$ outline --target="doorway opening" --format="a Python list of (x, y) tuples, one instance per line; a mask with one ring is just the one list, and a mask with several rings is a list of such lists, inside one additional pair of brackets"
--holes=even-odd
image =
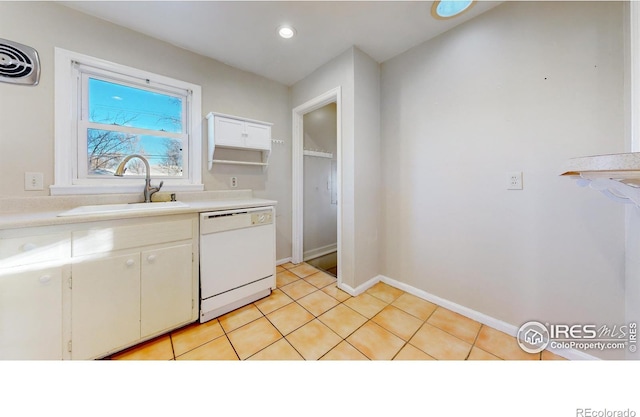
[(303, 261), (336, 277), (337, 275), (337, 122), (336, 103), (333, 102), (303, 115), (303, 189)]
[(338, 285), (341, 285), (341, 206), (341, 117), (340, 88), (338, 87), (293, 109), (293, 139), (292, 143), (293, 163), (293, 192), (292, 259), (293, 263), (307, 262), (337, 277)]

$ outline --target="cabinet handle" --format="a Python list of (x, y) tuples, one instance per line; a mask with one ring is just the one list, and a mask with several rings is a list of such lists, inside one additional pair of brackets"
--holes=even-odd
[(132, 259), (128, 259), (126, 262), (126, 264), (128, 267), (132, 267), (135, 263), (136, 262)]
[(50, 282), (51, 280), (51, 276), (49, 275), (44, 275), (39, 278), (39, 282), (43, 284), (46, 284)]
[(33, 243), (25, 243), (21, 248), (23, 252), (26, 252), (31, 251), (37, 248), (37, 245)]
[(149, 255), (147, 259), (149, 263), (152, 263), (156, 261), (157, 257), (158, 256), (154, 254), (150, 254), (152, 255)]

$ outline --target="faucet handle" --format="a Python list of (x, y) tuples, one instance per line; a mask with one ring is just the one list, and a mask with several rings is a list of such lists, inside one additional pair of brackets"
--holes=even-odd
[(162, 187), (163, 185), (163, 181), (161, 181), (157, 187), (151, 186), (151, 184), (149, 184), (148, 190), (149, 190), (151, 194), (150, 195), (155, 193), (159, 191)]

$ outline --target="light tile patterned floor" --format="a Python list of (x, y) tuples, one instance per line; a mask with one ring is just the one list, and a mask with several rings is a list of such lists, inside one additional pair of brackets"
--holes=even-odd
[(535, 360), (564, 359), (547, 351), (537, 354), (529, 354), (521, 350), (513, 337), (383, 283), (378, 283), (359, 296), (353, 297), (336, 288), (336, 278), (307, 264), (288, 264), (277, 267), (277, 289), (269, 296), (203, 324), (195, 323), (112, 356), (107, 359), (196, 360), (431, 360), (498, 360), (502, 359)]

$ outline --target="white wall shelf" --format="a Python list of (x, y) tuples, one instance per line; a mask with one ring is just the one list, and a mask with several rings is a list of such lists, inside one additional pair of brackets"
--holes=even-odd
[[(221, 164), (229, 164), (249, 166), (260, 166), (266, 169), (271, 151), (272, 140), (271, 135), (271, 123), (224, 114), (211, 112), (206, 116), (208, 123), (208, 169), (211, 170), (214, 163)], [(214, 159), (214, 156), (216, 148), (224, 148), (240, 150), (252, 151), (261, 153), (261, 162), (255, 162), (243, 160)]]
[(213, 163), (222, 164), (237, 165), (258, 166), (268, 166), (268, 163), (262, 162), (251, 162), (247, 161), (229, 160), (225, 160), (213, 159), (212, 161)]
[(333, 153), (321, 151), (308, 150), (304, 150), (303, 153), (304, 156), (318, 157), (322, 158), (333, 159)]
[(576, 184), (582, 187), (589, 187), (600, 192), (608, 198), (614, 201), (627, 204), (634, 204), (640, 208), (640, 152), (628, 153), (590, 156), (570, 159), (566, 164), (561, 175), (576, 179)]

